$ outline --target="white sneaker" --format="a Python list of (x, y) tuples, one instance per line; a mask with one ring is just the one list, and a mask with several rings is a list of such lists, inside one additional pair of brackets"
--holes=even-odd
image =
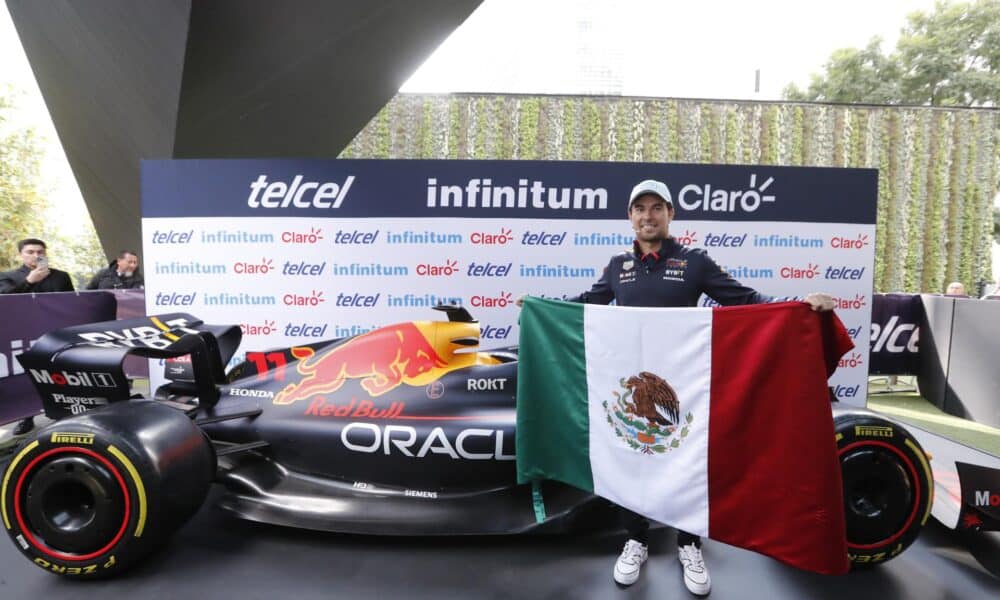
[(687, 588), (692, 594), (704, 596), (710, 592), (711, 588), (711, 580), (700, 549), (692, 543), (688, 545), (678, 547), (678, 556), (683, 568), (684, 583)]
[(627, 586), (633, 584), (639, 576), (642, 565), (647, 559), (648, 554), (647, 546), (633, 539), (629, 539), (626, 543), (622, 552), (615, 564), (613, 574), (614, 580), (619, 584)]

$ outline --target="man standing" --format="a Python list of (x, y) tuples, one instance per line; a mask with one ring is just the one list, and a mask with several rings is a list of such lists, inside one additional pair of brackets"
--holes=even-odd
[(142, 277), (138, 272), (138, 258), (136, 254), (128, 250), (121, 250), (114, 261), (110, 263), (108, 267), (100, 270), (87, 284), (86, 289), (90, 290), (101, 289), (124, 289), (143, 288), (144, 284)]
[(75, 291), (70, 277), (66, 272), (49, 267), (46, 255), (46, 245), (43, 240), (32, 238), (27, 238), (19, 241), (17, 245), (18, 251), (23, 264), (17, 269), (0, 273), (0, 294), (21, 293), (58, 292)]
[[(620, 306), (673, 307), (695, 306), (702, 293), (725, 306), (771, 302), (776, 300), (736, 281), (701, 249), (684, 247), (669, 235), (669, 226), (676, 213), (666, 185), (656, 180), (645, 180), (636, 185), (631, 192), (628, 213), (635, 235), (633, 249), (612, 257), (601, 278), (586, 292), (570, 301), (607, 305), (613, 300)], [(636, 581), (647, 556), (648, 519), (624, 508), (620, 509), (629, 538), (614, 567), (613, 577), (620, 585), (630, 585)], [(702, 555), (700, 538), (696, 535), (677, 530), (678, 556), (683, 568), (684, 582), (689, 591), (698, 595), (708, 594), (711, 588), (711, 580)], [(834, 302), (827, 294), (811, 294), (804, 299), (817, 311), (833, 310)]]

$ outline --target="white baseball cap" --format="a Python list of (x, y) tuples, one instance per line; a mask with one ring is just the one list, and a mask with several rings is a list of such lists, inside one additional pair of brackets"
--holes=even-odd
[(673, 206), (671, 195), (669, 190), (665, 184), (657, 180), (647, 179), (637, 184), (632, 190), (630, 195), (629, 208), (630, 209), (635, 200), (644, 195), (649, 194), (655, 195), (662, 199), (668, 206)]

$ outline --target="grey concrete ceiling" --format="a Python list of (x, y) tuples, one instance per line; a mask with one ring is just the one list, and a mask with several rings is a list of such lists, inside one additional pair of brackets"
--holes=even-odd
[(144, 158), (336, 157), (435, 48), (478, 7), (482, 0), (355, 0), (351, 1), (293, 0), (108, 0), (82, 2), (67, 0), (7, 0), (8, 8), (105, 250), (110, 254), (122, 248), (140, 248), (139, 161)]

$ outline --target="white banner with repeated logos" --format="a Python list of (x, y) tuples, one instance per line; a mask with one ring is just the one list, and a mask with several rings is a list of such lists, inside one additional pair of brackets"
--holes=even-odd
[[(397, 216), (391, 208), (383, 210), (376, 197), (359, 199), (367, 209), (345, 217), (331, 206), (323, 215), (298, 216), (293, 210), (247, 212), (247, 193), (264, 165), (289, 161), (168, 161), (172, 168), (178, 163), (248, 163), (247, 187), (232, 191), (232, 200), (241, 210), (226, 211), (227, 195), (217, 189), (201, 201), (222, 203), (218, 216), (186, 215), (185, 201), (161, 206), (171, 193), (187, 197), (182, 190), (157, 190), (157, 207), (148, 205), (149, 182), (144, 179), (143, 266), (146, 278), (147, 311), (152, 314), (185, 310), (209, 323), (239, 323), (245, 337), (234, 364), (248, 352), (356, 335), (390, 323), (445, 318), (431, 307), (447, 303), (463, 305), (481, 324), (481, 348), (494, 348), (518, 343), (516, 298), (523, 294), (560, 298), (580, 294), (599, 278), (610, 257), (632, 246), (632, 231), (625, 212), (628, 189), (610, 189), (609, 198), (619, 197), (606, 215), (571, 218), (513, 214), (507, 218), (447, 215)], [(865, 404), (872, 297), (875, 229), (873, 196), (870, 222), (836, 222), (839, 206), (832, 200), (825, 215), (819, 202), (816, 222), (790, 221), (753, 214), (746, 220), (729, 210), (721, 221), (709, 210), (679, 210), (670, 232), (683, 244), (703, 248), (738, 281), (772, 296), (800, 296), (820, 290), (836, 297), (840, 316), (858, 347), (844, 358), (831, 383), (838, 398), (848, 403)], [(425, 177), (440, 176), (438, 165), (473, 171), (488, 182), (483, 172), (495, 163), (471, 161), (365, 161), (382, 163), (382, 176), (391, 180), (394, 165), (427, 165)], [(786, 169), (766, 167), (777, 182), (772, 189), (779, 208), (783, 192), (779, 179)], [(320, 161), (337, 169), (330, 181), (343, 181), (343, 166), (355, 161)], [(365, 181), (359, 174), (343, 202), (349, 203)], [(525, 163), (534, 169), (557, 168), (564, 163)], [(201, 182), (213, 172), (202, 167), (190, 176)], [(587, 169), (645, 166), (593, 163)], [(799, 180), (812, 169), (787, 169)], [(159, 369), (153, 369), (153, 386), (162, 383)], [(413, 201), (424, 202), (421, 189)], [(520, 163), (503, 163), (508, 171)], [(703, 296), (701, 305), (713, 304)]]

